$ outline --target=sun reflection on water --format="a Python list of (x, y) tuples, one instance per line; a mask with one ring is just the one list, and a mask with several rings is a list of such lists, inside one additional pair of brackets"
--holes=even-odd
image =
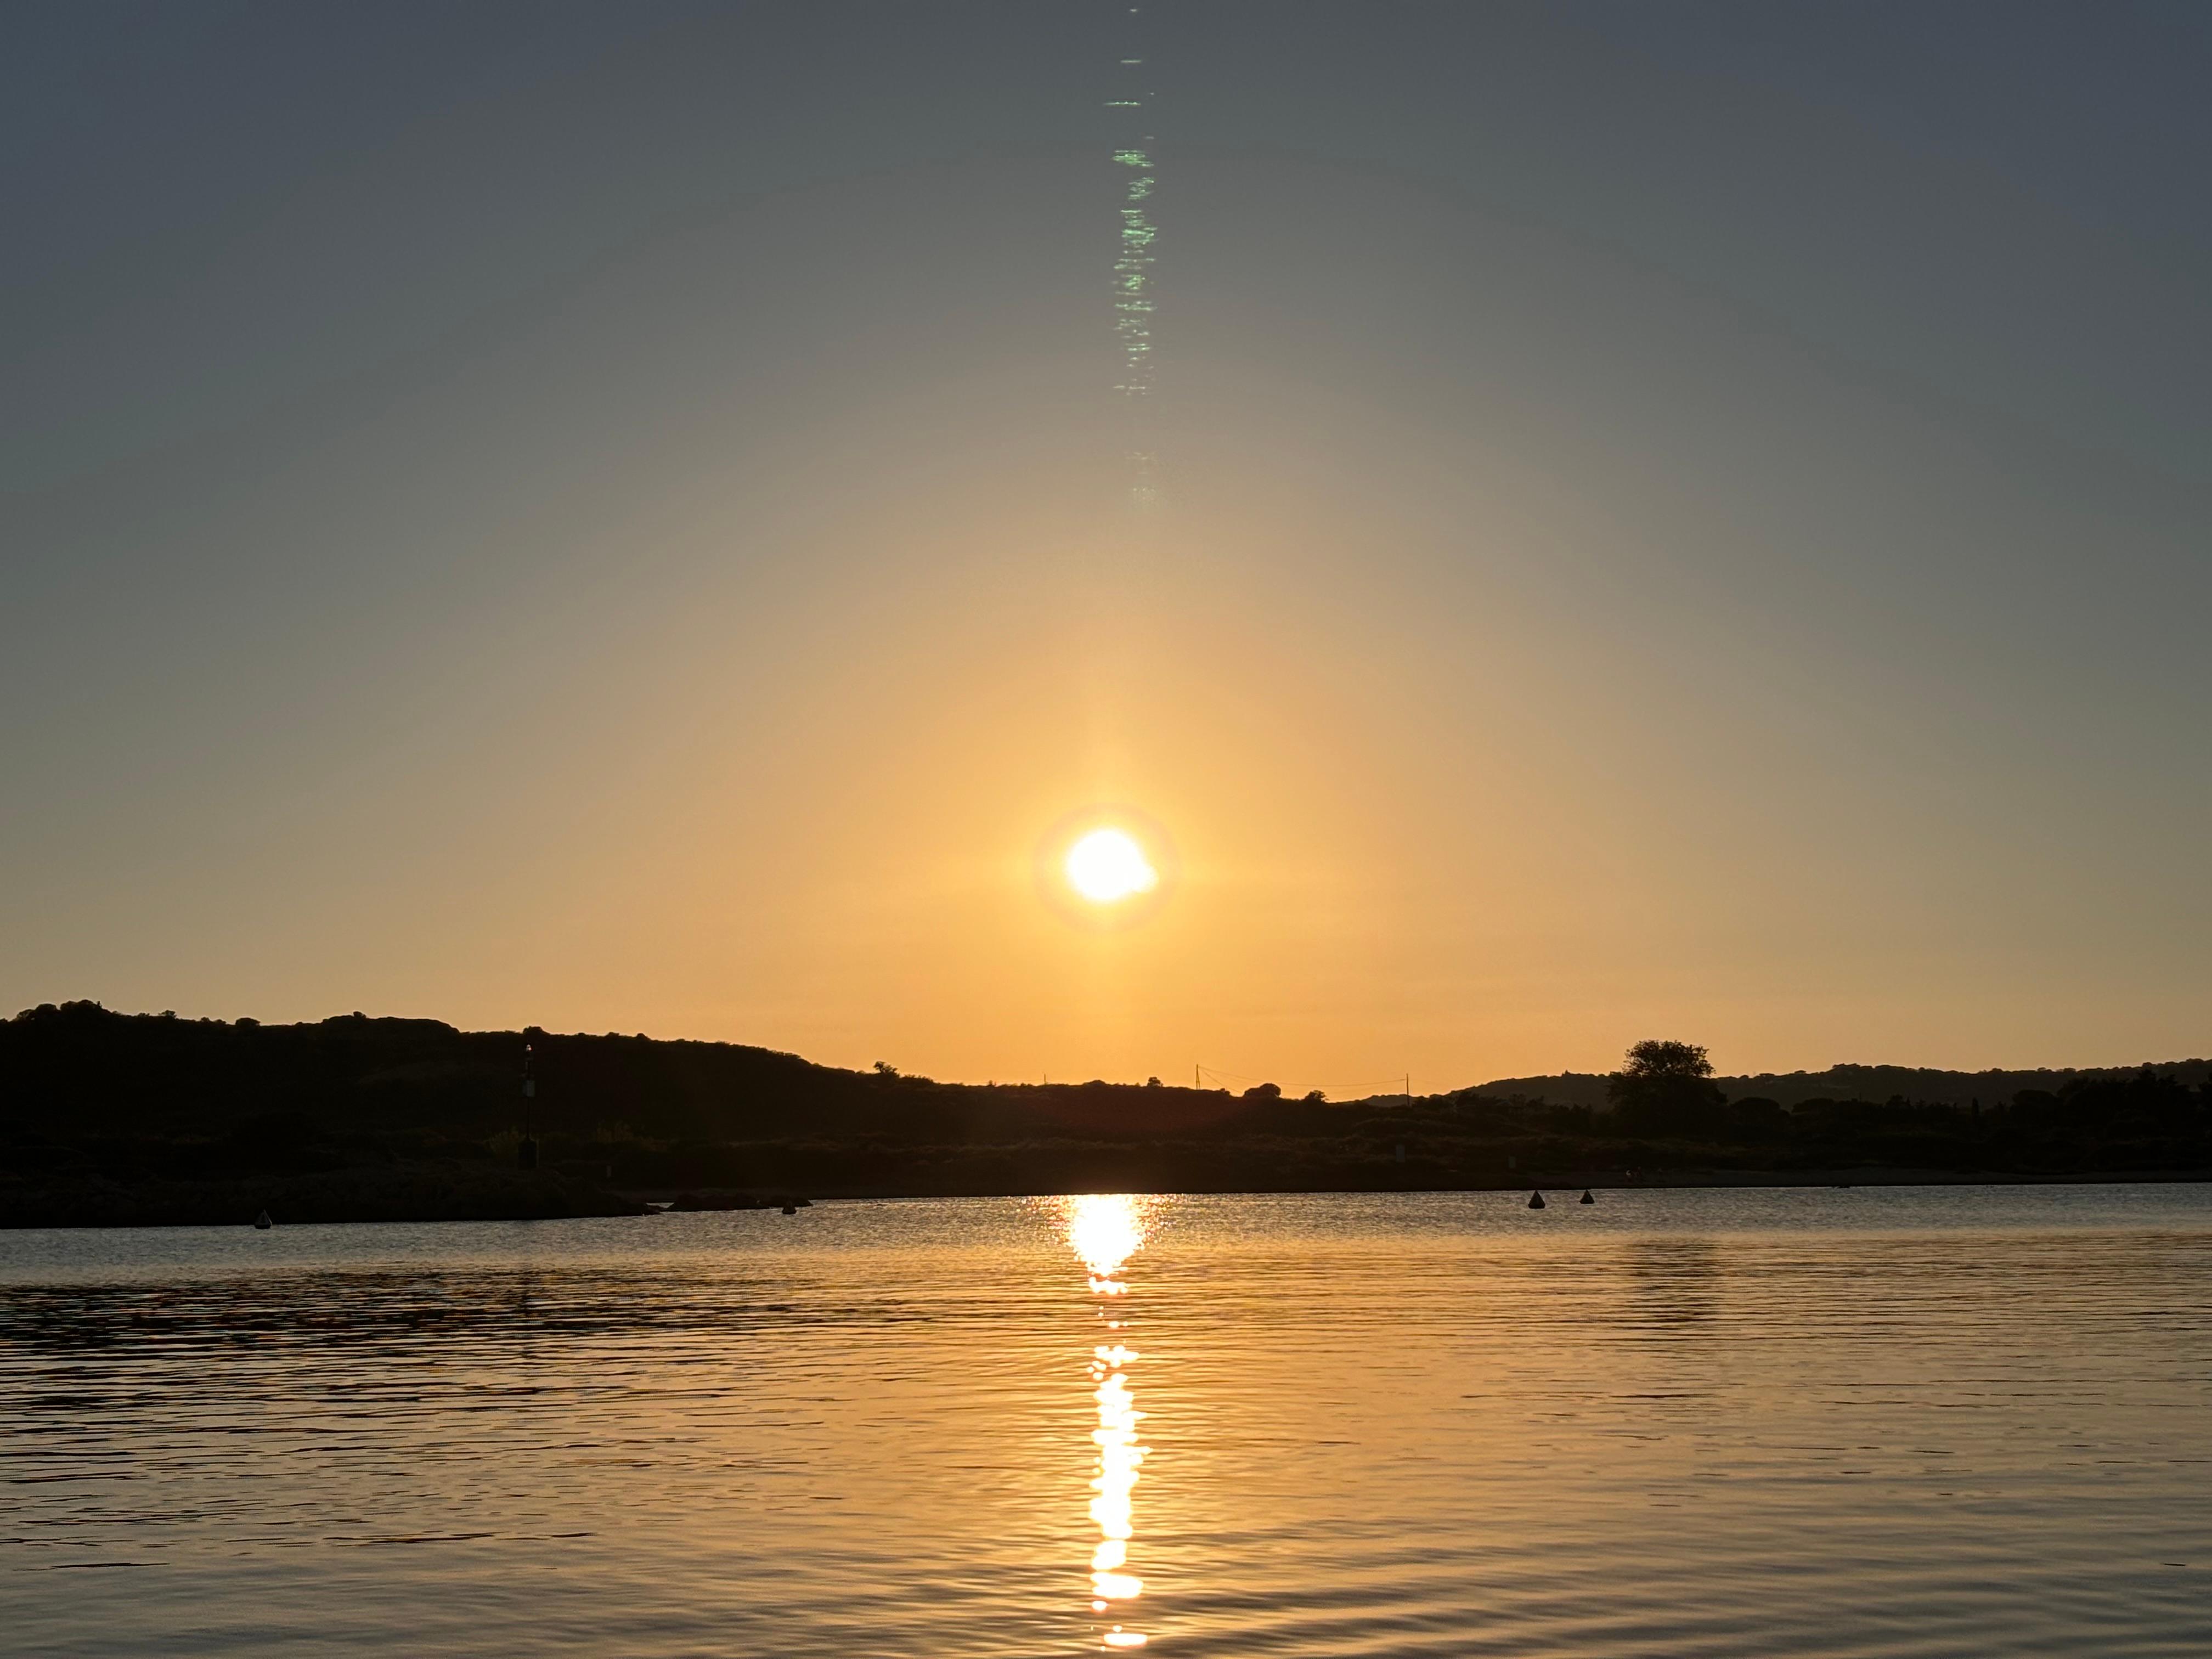
[[(1145, 1413), (1137, 1410), (1127, 1372), (1141, 1356), (1118, 1337), (1094, 1347), (1090, 1370), (1098, 1421), (1091, 1436), (1098, 1450), (1088, 1513), (1100, 1536), (1091, 1558), (1091, 1613), (1103, 1618), (1120, 1613), (1143, 1592), (1143, 1580), (1127, 1570), (1129, 1547), (1134, 1533), (1133, 1491), (1147, 1450), (1137, 1436)], [(1067, 1200), (1065, 1218), (1068, 1243), (1088, 1272), (1088, 1289), (1099, 1297), (1127, 1296), (1127, 1285), (1115, 1277), (1130, 1256), (1144, 1245), (1150, 1230), (1149, 1201), (1134, 1195), (1078, 1195)], [(1101, 1633), (1102, 1644), (1110, 1649), (1143, 1646), (1148, 1638), (1117, 1622)], [(1097, 1311), (1109, 1332), (1125, 1328), (1127, 1317), (1109, 1319), (1103, 1304)]]
[(1132, 1195), (1083, 1194), (1068, 1199), (1065, 1220), (1070, 1245), (1091, 1273), (1090, 1288), (1095, 1294), (1122, 1295), (1127, 1288), (1112, 1277), (1133, 1254), (1143, 1245), (1150, 1231), (1146, 1201)]

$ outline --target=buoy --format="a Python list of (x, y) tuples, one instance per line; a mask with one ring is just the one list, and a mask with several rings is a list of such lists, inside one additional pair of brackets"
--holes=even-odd
[(795, 1215), (796, 1212), (796, 1206), (787, 1203), (781, 1206), (781, 1213), (787, 1216)]
[(1591, 1191), (1586, 1188), (1579, 1201), (1583, 1204), (1594, 1204), (1595, 1201)]
[(273, 1221), (265, 1209), (259, 1212), (252, 1224), (256, 1230), (270, 1230), (273, 1226)]
[(1528, 1207), (1533, 1209), (1541, 1209), (1547, 1207), (1545, 1200), (1540, 1190), (1532, 1193)]

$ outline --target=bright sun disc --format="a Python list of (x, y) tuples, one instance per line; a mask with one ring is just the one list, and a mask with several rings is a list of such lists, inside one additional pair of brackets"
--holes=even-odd
[(1068, 883), (1081, 896), (1095, 903), (1110, 903), (1150, 890), (1158, 884), (1159, 876), (1136, 839), (1120, 829), (1099, 828), (1083, 836), (1067, 850), (1063, 866)]

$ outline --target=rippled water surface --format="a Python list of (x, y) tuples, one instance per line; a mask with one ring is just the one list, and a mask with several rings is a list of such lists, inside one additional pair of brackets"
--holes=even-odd
[(1036, 1656), (1133, 1646), (1193, 1655), (1869, 1656), (2212, 1654), (2212, 1188), (2140, 1188), (1610, 1193), (1530, 1212), (1516, 1194), (900, 1202), (572, 1223), (0, 1234), (0, 1647), (16, 1654)]

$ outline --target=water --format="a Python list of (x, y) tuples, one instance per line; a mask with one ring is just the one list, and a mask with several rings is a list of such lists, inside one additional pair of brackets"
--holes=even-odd
[(22, 1655), (1040, 1656), (1132, 1645), (1192, 1656), (2201, 1656), (2212, 1650), (2212, 1188), (1627, 1192), (1529, 1212), (1513, 1194), (911, 1202), (564, 1223), (0, 1234), (0, 1645)]

